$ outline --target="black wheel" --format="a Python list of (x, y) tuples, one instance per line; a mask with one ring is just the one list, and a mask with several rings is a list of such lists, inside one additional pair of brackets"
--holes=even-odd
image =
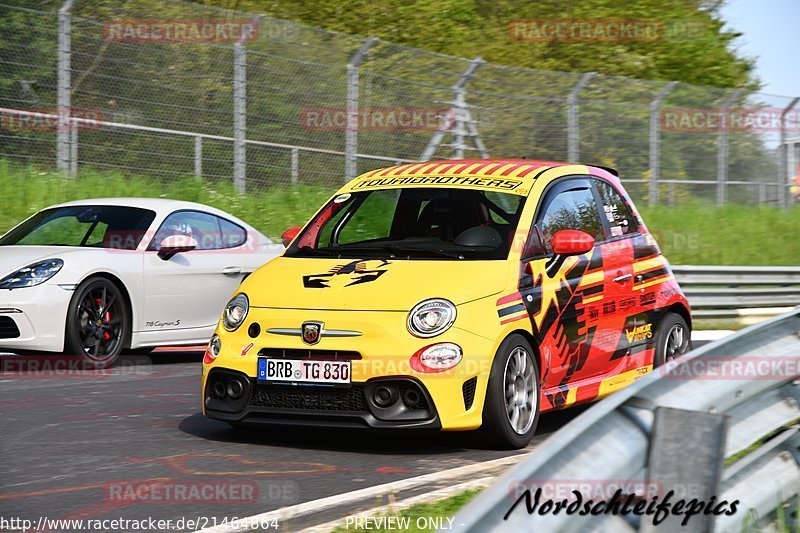
[(156, 347), (148, 347), (144, 348), (140, 348), (132, 349), (130, 348), (124, 349), (122, 353), (126, 355), (146, 355), (154, 351)]
[(81, 284), (75, 291), (67, 313), (65, 350), (68, 355), (77, 355), (94, 366), (100, 368), (110, 367), (116, 362), (130, 334), (130, 320), (127, 303), (120, 290), (110, 281), (104, 278), (92, 278)]
[(540, 396), (539, 371), (533, 355), (533, 349), (523, 336), (515, 334), (505, 339), (498, 350), (491, 369), (487, 393), (483, 411), (482, 432), (493, 446), (506, 449), (518, 449), (527, 446), (534, 435), (539, 418)]
[(654, 367), (658, 367), (669, 361), (673, 360), (691, 350), (691, 331), (683, 317), (675, 313), (669, 312), (662, 319), (658, 324), (655, 339), (655, 346)]

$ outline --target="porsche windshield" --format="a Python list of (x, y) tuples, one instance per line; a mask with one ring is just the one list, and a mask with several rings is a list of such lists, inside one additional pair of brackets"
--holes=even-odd
[(286, 252), (286, 257), (330, 257), (343, 258), (386, 257), (400, 259), (423, 259), (466, 260), (506, 259), (524, 203), (525, 197), (514, 194), (472, 189), (431, 187), (433, 188), (398, 188), (340, 194), (330, 201), (298, 237)]
[(0, 245), (30, 245), (110, 248), (135, 250), (155, 217), (155, 213), (149, 210), (122, 206), (69, 206), (43, 210), (10, 231), (0, 239)]

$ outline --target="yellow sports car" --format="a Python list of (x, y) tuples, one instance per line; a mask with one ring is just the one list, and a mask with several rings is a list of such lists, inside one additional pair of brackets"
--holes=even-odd
[(293, 228), (284, 233), (285, 253), (248, 276), (226, 307), (205, 354), (203, 368), (204, 415), (240, 426), (261, 423), (464, 430), (482, 429), (499, 447), (523, 447), (532, 439), (540, 412), (596, 400), (626, 385), (690, 347), (689, 306), (666, 261), (613, 171), (597, 167), (527, 160), (462, 160), (409, 164), (367, 172), (340, 189), (303, 228)]

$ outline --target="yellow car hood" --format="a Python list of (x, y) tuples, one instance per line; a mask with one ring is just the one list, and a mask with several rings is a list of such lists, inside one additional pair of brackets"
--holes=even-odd
[(375, 311), (407, 311), (422, 300), (430, 298), (446, 298), (456, 305), (499, 293), (505, 288), (509, 275), (510, 261), (436, 260), (397, 260), (369, 259), (359, 260), (343, 259), (279, 257), (264, 265), (246, 279), (241, 288), (248, 296), (251, 307)]

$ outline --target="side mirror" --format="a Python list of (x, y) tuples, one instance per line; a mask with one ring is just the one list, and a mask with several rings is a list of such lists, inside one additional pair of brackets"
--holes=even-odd
[(580, 230), (565, 229), (557, 231), (552, 238), (552, 248), (555, 255), (567, 256), (580, 255), (587, 253), (592, 250), (595, 244), (595, 239), (590, 235)]
[(192, 237), (184, 235), (171, 235), (162, 240), (158, 252), (158, 256), (163, 260), (168, 260), (175, 255), (179, 253), (186, 252), (196, 249), (198, 245), (197, 241)]
[(281, 238), (282, 244), (286, 247), (288, 247), (302, 229), (300, 226), (295, 226), (290, 228), (283, 232)]

